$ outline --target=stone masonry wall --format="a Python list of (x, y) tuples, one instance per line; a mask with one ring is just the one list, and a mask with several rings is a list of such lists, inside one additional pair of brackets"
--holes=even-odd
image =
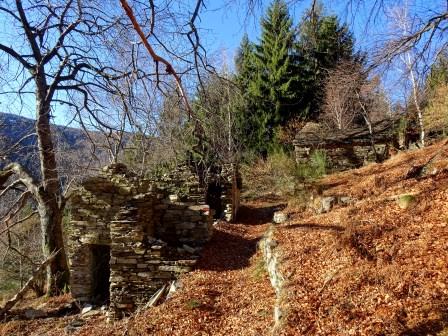
[(173, 280), (181, 273), (190, 271), (197, 259), (186, 251), (172, 247), (162, 240), (154, 237), (154, 222), (148, 221), (154, 214), (154, 199), (150, 194), (130, 200), (119, 212), (116, 219), (111, 222), (111, 259), (110, 314), (112, 318), (119, 318), (133, 311), (138, 307), (146, 303), (156, 291), (169, 281)]
[[(71, 290), (73, 297), (82, 302), (91, 301), (93, 294), (92, 264), (93, 260), (92, 252), (87, 246), (94, 245), (104, 245), (108, 246), (111, 244), (110, 235), (110, 223), (126, 200), (126, 193), (130, 192), (130, 186), (125, 175), (125, 171), (120, 171), (121, 167), (108, 167), (102, 171), (100, 176), (90, 178), (84, 182), (84, 187), (77, 190), (71, 195), (71, 219), (69, 244), (69, 259), (71, 266)], [(119, 182), (121, 172), (121, 182)]]
[[(367, 163), (376, 161), (375, 154), (371, 146), (371, 145), (362, 146), (358, 145), (353, 146), (317, 149), (324, 151), (326, 155), (327, 165), (332, 173), (333, 172), (342, 171), (361, 167)], [(297, 163), (305, 163), (309, 161), (312, 154), (315, 149), (296, 146), (295, 149), (295, 155)], [(387, 158), (387, 145), (383, 144), (378, 144), (374, 146), (376, 151), (383, 159)]]
[[(236, 165), (232, 164), (228, 164), (215, 168), (216, 171), (208, 173), (202, 184), (197, 173), (193, 171), (191, 167), (184, 165), (178, 167), (169, 174), (156, 181), (157, 187), (169, 194), (176, 197), (174, 199), (184, 202), (196, 204), (203, 204), (207, 203), (207, 199), (220, 199), (221, 206), (220, 213), (216, 213), (216, 217), (220, 219), (222, 218), (229, 222), (234, 221), (239, 207), (242, 180)], [(219, 195), (209, 195), (215, 192), (219, 189)], [(217, 208), (210, 211), (216, 212)], [(212, 185), (219, 188), (211, 188)]]
[(212, 218), (209, 206), (198, 201), (181, 202), (171, 195), (169, 190), (158, 188), (153, 182), (138, 178), (127, 172), (126, 167), (118, 164), (105, 168), (99, 176), (87, 179), (71, 196), (71, 232), (69, 242), (69, 253), (71, 273), (71, 287), (73, 297), (82, 302), (91, 302), (96, 295), (95, 290), (94, 256), (92, 245), (110, 246), (110, 274), (110, 314), (114, 319), (128, 314), (147, 301), (160, 287), (177, 277), (179, 273), (189, 271), (195, 263), (199, 249), (212, 237)]

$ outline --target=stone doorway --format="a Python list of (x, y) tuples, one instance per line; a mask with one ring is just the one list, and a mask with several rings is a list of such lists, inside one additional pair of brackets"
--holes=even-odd
[(213, 182), (208, 185), (206, 196), (206, 203), (208, 204), (210, 208), (214, 210), (214, 219), (221, 219), (221, 218), (223, 214), (224, 210), (222, 202), (222, 197), (223, 189), (220, 183), (216, 182)]
[(91, 266), (92, 292), (92, 302), (96, 305), (101, 305), (108, 304), (110, 299), (110, 246), (106, 245), (90, 245), (92, 260)]

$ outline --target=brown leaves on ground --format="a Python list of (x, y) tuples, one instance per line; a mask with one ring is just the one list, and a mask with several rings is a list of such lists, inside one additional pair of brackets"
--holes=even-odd
[[(448, 172), (447, 151), (439, 144), (418, 151), (401, 154), (382, 164), (375, 164), (356, 170), (327, 177), (321, 183), (324, 188), (324, 195), (350, 196), (358, 200), (352, 206), (335, 208), (329, 214), (315, 215), (308, 212), (297, 214), (286, 224), (278, 227), (276, 235), (283, 253), (283, 271), (287, 279), (287, 297), (282, 301), (288, 314), (281, 335), (435, 335), (448, 327)], [(441, 153), (429, 169), (430, 174), (418, 179), (405, 179), (409, 168), (426, 162), (439, 149)], [(416, 202), (407, 209), (400, 209), (394, 195), (416, 194)]]

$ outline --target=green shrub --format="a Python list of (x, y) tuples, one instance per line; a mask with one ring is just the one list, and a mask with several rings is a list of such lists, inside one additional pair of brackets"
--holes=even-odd
[(315, 177), (320, 177), (326, 174), (327, 164), (327, 158), (325, 150), (315, 150), (311, 155), (310, 159), (310, 163), (311, 165), (315, 170)]
[(311, 182), (325, 175), (327, 170), (327, 159), (325, 150), (317, 150), (313, 151), (308, 162), (301, 164), (296, 163), (293, 153), (286, 151), (278, 146), (269, 154), (265, 160), (260, 158), (256, 159), (250, 163), (243, 164), (241, 167), (245, 190), (245, 197), (257, 197), (265, 193), (272, 193), (283, 196), (292, 196), (296, 197), (303, 192), (303, 182)]
[(241, 172), (243, 176), (246, 197), (254, 196), (258, 196), (264, 193), (273, 193), (281, 195), (289, 195), (294, 193), (297, 180), (297, 169), (295, 161), (291, 154), (282, 149), (277, 149), (269, 154), (265, 160), (260, 158), (256, 159), (251, 163), (247, 163), (241, 166)]
[(309, 181), (314, 180), (321, 177), (325, 175), (327, 170), (327, 161), (326, 152), (323, 150), (316, 150), (311, 153), (310, 158), (308, 162), (297, 165), (297, 177), (301, 180)]

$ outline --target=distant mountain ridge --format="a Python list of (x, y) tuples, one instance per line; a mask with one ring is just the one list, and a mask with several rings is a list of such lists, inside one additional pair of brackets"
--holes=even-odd
[[(36, 120), (13, 114), (0, 112), (0, 154), (3, 156), (0, 162), (0, 167), (5, 165), (8, 162), (19, 162), (32, 171), (36, 173), (37, 163), (37, 136), (35, 133), (35, 126)], [(67, 149), (76, 150), (87, 138), (81, 129), (56, 125), (52, 125), (55, 146), (62, 147)]]

